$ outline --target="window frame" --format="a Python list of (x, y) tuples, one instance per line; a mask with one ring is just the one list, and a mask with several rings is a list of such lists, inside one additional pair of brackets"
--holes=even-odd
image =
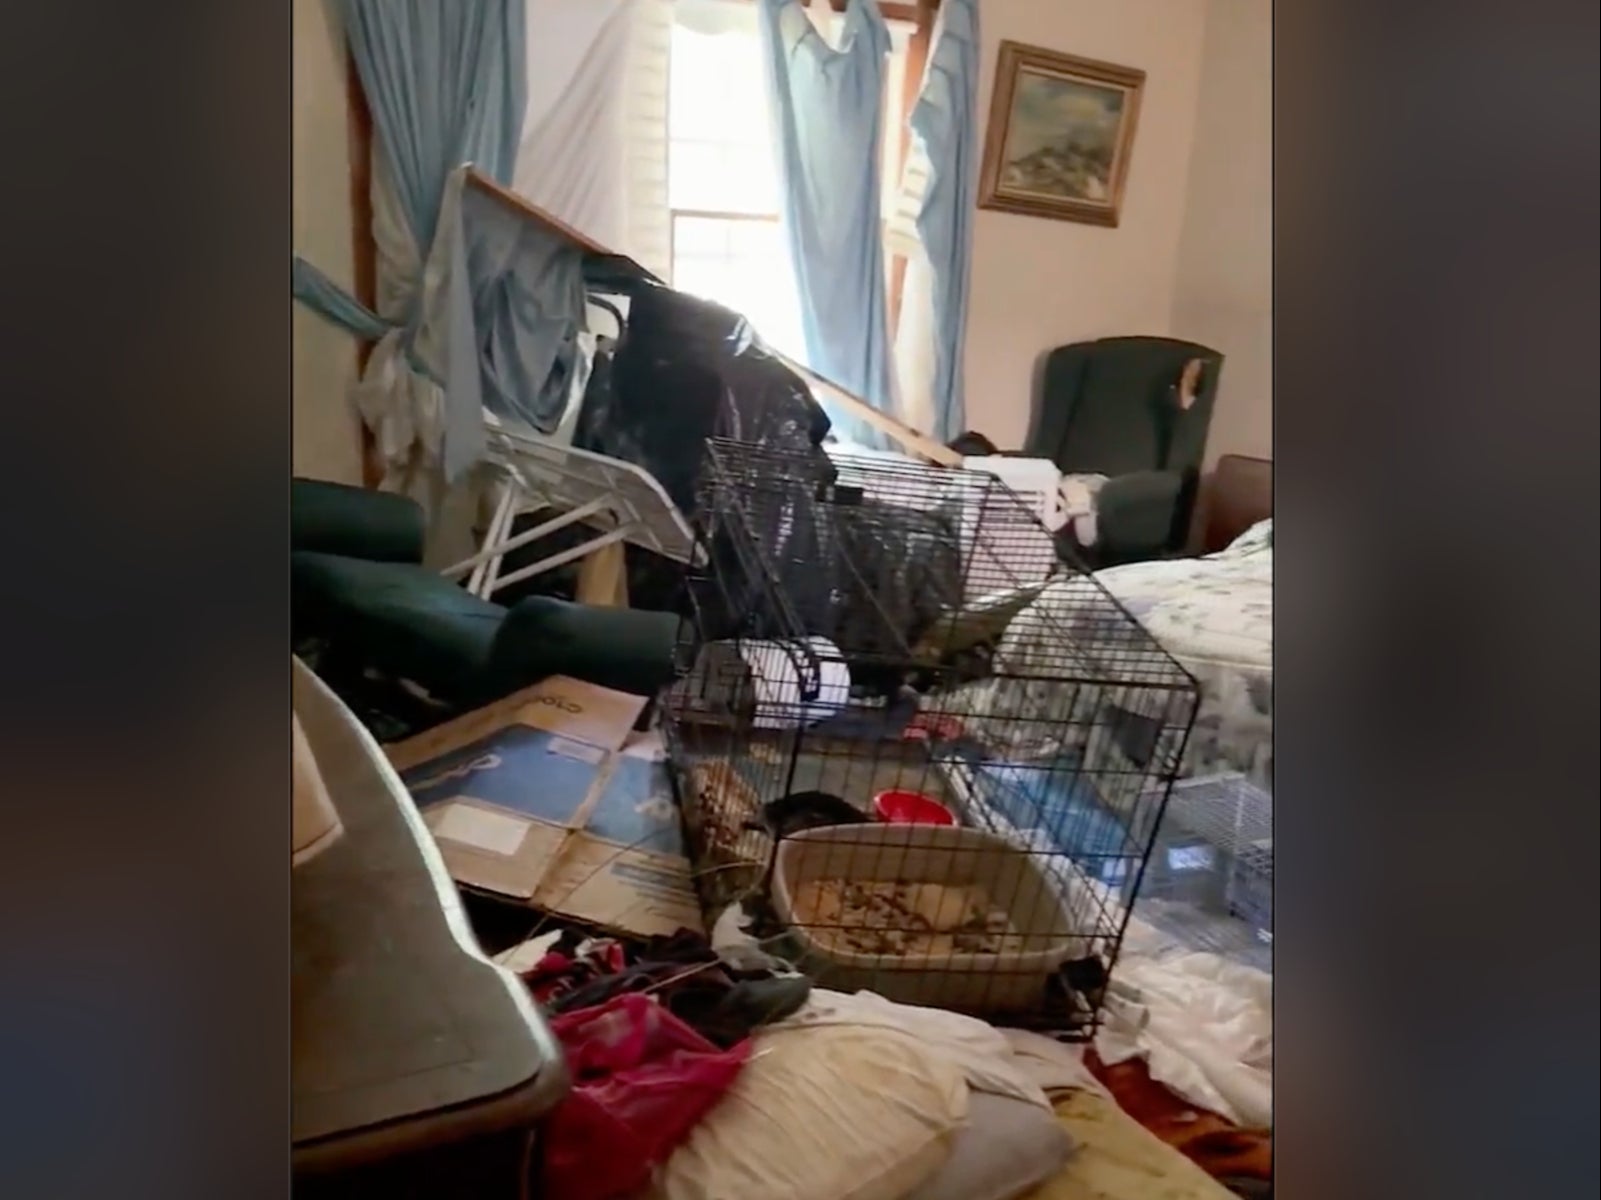
[(668, 207), (669, 247), (669, 286), (677, 287), (674, 278), (676, 274), (678, 253), (677, 240), (677, 225), (679, 219), (759, 223), (777, 226), (781, 219), (778, 213), (754, 213), (746, 211), (723, 211)]
[[(910, 114), (921, 88), (940, 0), (880, 0), (879, 7), (884, 19), (910, 26), (904, 51), (897, 129), (884, 128), (882, 139), (896, 138), (894, 158), (895, 179), (885, 181), (887, 187), (898, 186), (900, 172), (904, 171), (911, 144)], [(782, 214), (675, 208), (671, 203), (670, 181), (668, 185), (668, 285), (676, 287), (677, 261), (676, 225), (680, 217), (710, 220), (779, 222)], [(892, 340), (898, 329), (907, 261), (904, 256), (890, 252), (887, 264), (887, 326)], [(674, 61), (669, 53), (665, 140), (669, 181), (671, 177), (672, 131), (671, 81)], [(848, 0), (816, 0), (827, 5), (837, 14), (845, 13)], [(801, 0), (802, 5), (809, 7), (813, 0)]]

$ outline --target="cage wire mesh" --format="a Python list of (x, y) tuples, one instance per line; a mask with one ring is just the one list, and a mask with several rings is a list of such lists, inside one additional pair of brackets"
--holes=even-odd
[(1220, 954), (1271, 973), (1272, 965), (1272, 796), (1239, 772), (1182, 780), (1172, 786), (1140, 897), (1138, 915), (1187, 946)]
[(1000, 481), (986, 474), (866, 456), (793, 454), (715, 439), (709, 443), (695, 523), (706, 554), (685, 576), (684, 672), (666, 695), (662, 714), (701, 898), (712, 928), (737, 904), (766, 946), (826, 986), (1035, 1023), (1070, 1035), (1090, 1033), (1196, 709), (1196, 683), (1079, 563), (1063, 557), (1036, 515)]

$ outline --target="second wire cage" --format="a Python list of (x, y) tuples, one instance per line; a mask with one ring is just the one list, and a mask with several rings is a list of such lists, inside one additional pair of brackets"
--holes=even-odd
[(796, 454), (716, 439), (709, 444), (696, 520), (706, 563), (686, 574), (685, 674), (668, 693), (663, 714), (700, 895), (711, 927), (734, 920), (822, 985), (1088, 1035), (1098, 1020), (1100, 1002), (1197, 707), (1196, 683), (1094, 577), (1070, 558), (1016, 494), (992, 476), (862, 453)]

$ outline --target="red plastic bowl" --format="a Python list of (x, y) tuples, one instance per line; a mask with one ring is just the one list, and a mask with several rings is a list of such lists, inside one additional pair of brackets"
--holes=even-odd
[(921, 793), (895, 790), (881, 793), (874, 797), (874, 810), (879, 820), (894, 823), (948, 826), (956, 824), (954, 815), (941, 803)]

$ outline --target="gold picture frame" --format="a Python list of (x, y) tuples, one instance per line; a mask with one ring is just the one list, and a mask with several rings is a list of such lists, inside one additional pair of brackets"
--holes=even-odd
[(1113, 227), (1118, 226), (1146, 75), (1144, 71), (1004, 40), (1000, 46), (980, 177), (979, 208)]

